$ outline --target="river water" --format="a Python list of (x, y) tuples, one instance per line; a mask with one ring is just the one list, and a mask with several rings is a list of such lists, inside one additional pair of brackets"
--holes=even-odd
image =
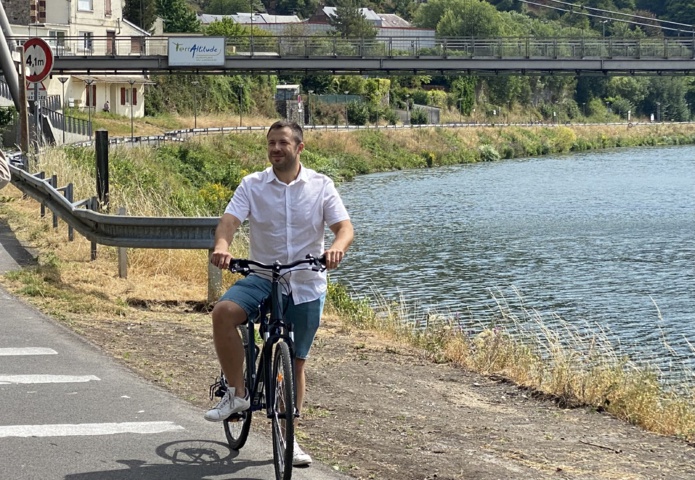
[(626, 149), (367, 175), (338, 186), (356, 229), (356, 240), (341, 268), (332, 274), (332, 279), (348, 285), (359, 295), (410, 304), (416, 315), (425, 311), (447, 312), (474, 329), (488, 321), (498, 302), (508, 303), (512, 310), (537, 312), (541, 317), (560, 320), (581, 329), (602, 329), (619, 350), (638, 361), (646, 360), (666, 370), (695, 365), (695, 337), (695, 147)]

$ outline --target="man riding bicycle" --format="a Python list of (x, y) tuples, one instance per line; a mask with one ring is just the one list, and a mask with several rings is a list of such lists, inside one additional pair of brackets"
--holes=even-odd
[[(272, 167), (246, 176), (236, 190), (217, 226), (211, 263), (221, 269), (227, 269), (232, 259), (228, 249), (236, 232), (244, 220), (249, 219), (250, 258), (261, 263), (271, 264), (276, 261), (287, 263), (312, 255), (324, 254), (327, 269), (337, 268), (353, 240), (354, 232), (349, 216), (333, 183), (328, 177), (303, 166), (300, 162), (300, 155), (304, 148), (302, 128), (295, 122), (279, 121), (271, 125), (267, 134), (268, 157)], [(256, 273), (238, 281), (219, 299), (212, 312), (213, 338), (217, 356), (229, 387), (225, 395), (216, 406), (204, 414), (208, 421), (223, 421), (234, 413), (249, 409), (250, 403), (244, 384), (243, 371), (244, 348), (237, 327), (245, 322), (249, 316), (256, 316), (258, 307), (270, 291), (270, 280)], [(297, 410), (301, 412), (305, 390), (305, 364), (319, 324), (325, 298), (327, 282), (325, 273), (307, 270), (294, 272), (288, 277), (291, 289), (285, 318), (293, 325), (295, 352), (295, 375), (297, 391)], [(295, 442), (293, 465), (305, 465), (311, 463), (311, 459)], [(332, 244), (324, 253), (324, 231), (326, 224), (335, 236)]]

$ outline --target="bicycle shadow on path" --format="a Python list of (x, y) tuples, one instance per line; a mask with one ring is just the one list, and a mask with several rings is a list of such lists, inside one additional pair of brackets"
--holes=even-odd
[(105, 470), (71, 474), (65, 475), (64, 480), (126, 480), (147, 478), (149, 480), (199, 480), (205, 478), (236, 478), (244, 480), (262, 480), (268, 477), (265, 468), (255, 474), (240, 476), (234, 475), (246, 469), (253, 471), (261, 467), (272, 467), (272, 458), (263, 461), (253, 460), (245, 460), (235, 461), (240, 452), (231, 450), (225, 443), (207, 440), (181, 440), (160, 445), (156, 450), (158, 456), (172, 463), (166, 464), (148, 464), (146, 460), (134, 459), (126, 459), (116, 460), (117, 463), (125, 465), (127, 468), (119, 470)]

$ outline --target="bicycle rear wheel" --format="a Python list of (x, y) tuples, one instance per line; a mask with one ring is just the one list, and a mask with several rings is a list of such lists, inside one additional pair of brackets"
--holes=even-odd
[(276, 480), (291, 480), (294, 439), (294, 414), (295, 408), (293, 368), (289, 348), (285, 342), (279, 342), (275, 348), (272, 382), (270, 389), (272, 393), (272, 428), (273, 446)]
[[(250, 429), (252, 417), (252, 411), (250, 408), (245, 411), (234, 414), (223, 421), (224, 430), (229, 446), (233, 450), (239, 450), (245, 445)], [(250, 396), (251, 377), (253, 366), (249, 366), (249, 349), (255, 347), (253, 340), (253, 336), (249, 336), (248, 326), (245, 324), (238, 327), (244, 347), (244, 367), (243, 367), (245, 386)]]

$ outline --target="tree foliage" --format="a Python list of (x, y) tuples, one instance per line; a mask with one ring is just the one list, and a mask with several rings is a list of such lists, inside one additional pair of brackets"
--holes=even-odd
[(144, 30), (151, 31), (157, 16), (155, 0), (126, 0), (123, 9), (123, 17)]
[(339, 35), (344, 38), (374, 38), (376, 35), (376, 28), (364, 17), (359, 8), (356, 0), (339, 0), (335, 15), (329, 18), (330, 25), (333, 26)]
[(201, 28), (200, 24), (196, 14), (191, 7), (187, 4), (185, 0), (156, 0), (156, 8), (157, 14), (164, 20), (164, 33), (190, 33), (199, 32)]
[(232, 15), (243, 12), (251, 12), (251, 4), (250, 0), (211, 0), (206, 6), (205, 13), (219, 15)]
[(277, 0), (275, 3), (274, 13), (278, 15), (297, 15), (303, 18), (308, 18), (316, 11), (320, 4), (319, 0)]

